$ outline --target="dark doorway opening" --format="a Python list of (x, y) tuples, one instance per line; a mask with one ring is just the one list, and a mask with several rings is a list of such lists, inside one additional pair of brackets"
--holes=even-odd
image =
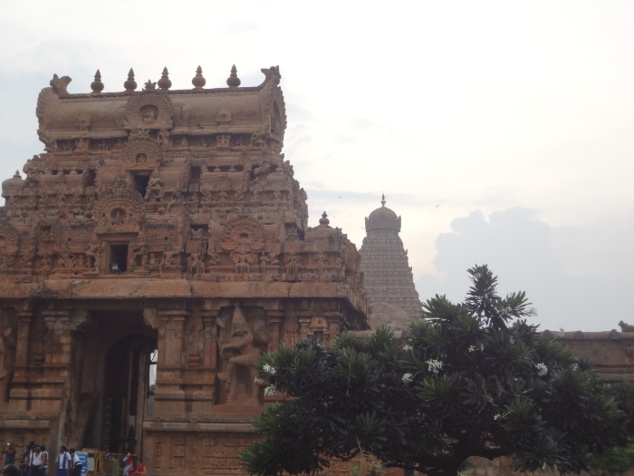
[(146, 173), (137, 173), (133, 174), (134, 183), (135, 189), (142, 197), (145, 197), (150, 177), (150, 173), (148, 172)]
[(103, 418), (103, 446), (110, 452), (121, 453), (130, 452), (139, 454), (142, 447), (142, 427), (146, 412), (149, 393), (150, 355), (156, 348), (156, 342), (148, 337), (136, 335), (128, 337), (117, 342), (109, 351), (106, 358), (104, 385)]
[(108, 270), (110, 274), (119, 274), (127, 272), (128, 252), (128, 244), (111, 244), (109, 251), (109, 261)]

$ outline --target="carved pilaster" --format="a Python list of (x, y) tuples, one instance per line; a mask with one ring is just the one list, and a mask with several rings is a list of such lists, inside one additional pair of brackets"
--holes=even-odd
[(45, 344), (45, 363), (50, 365), (63, 366), (70, 364), (71, 360), (70, 349), (71, 351), (70, 319), (70, 315), (68, 311), (55, 311), (47, 310), (40, 313), (46, 325)]
[(269, 333), (269, 340), (267, 352), (275, 351), (279, 350), (281, 331), (283, 319), (283, 311), (268, 311)]
[[(298, 316), (299, 332), (298, 339), (306, 339), (309, 335), (311, 318), (312, 316), (312, 312), (306, 311), (301, 311)], [(297, 342), (293, 342), (294, 345)]]
[(30, 339), (30, 329), (34, 314), (32, 311), (18, 311), (17, 314), (18, 325), (16, 355), (16, 371), (22, 370), (27, 366), (28, 358), (28, 347)]
[(29, 398), (28, 379), (27, 375), (28, 371), (28, 357), (31, 328), (34, 317), (33, 311), (19, 311), (16, 313), (17, 319), (17, 329), (15, 359), (14, 373), (9, 394), (9, 403), (8, 408), (16, 412), (26, 411)]
[(0, 310), (0, 403), (4, 403), (8, 400), (10, 384), (13, 377), (15, 362), (15, 354), (17, 342), (16, 339), (17, 330), (10, 316), (4, 310)]
[(202, 339), (203, 337), (203, 366), (212, 369), (217, 369), (217, 342), (218, 336), (216, 322), (218, 315), (218, 311), (207, 310), (203, 310), (201, 317), (203, 324)]
[(198, 310), (190, 317), (195, 323), (190, 322), (189, 327), (197, 330), (193, 340), (196, 344), (196, 352), (188, 352), (185, 347), (184, 352), (187, 356), (186, 368), (183, 373), (183, 383), (182, 387), (185, 393), (185, 411), (195, 418), (199, 415), (209, 414), (214, 398), (215, 374), (212, 367), (212, 363), (215, 368), (215, 341), (214, 337), (215, 313), (207, 310)]
[(158, 310), (154, 319), (154, 312), (148, 311), (143, 313), (145, 321), (151, 325), (158, 324), (158, 352), (157, 375), (157, 389), (155, 395), (155, 406), (154, 415), (182, 414), (187, 413), (185, 405), (186, 395), (183, 389), (186, 368), (185, 364), (186, 360), (183, 355), (183, 343), (185, 326), (188, 312), (184, 310)]
[(183, 342), (185, 323), (189, 312), (182, 310), (163, 310), (159, 312), (159, 317), (161, 324), (165, 323), (165, 332), (166, 336), (165, 347), (164, 364), (167, 366), (180, 367), (183, 363)]
[(335, 337), (339, 334), (340, 326), (343, 318), (343, 314), (339, 312), (325, 312), (324, 315), (327, 321), (327, 344), (329, 345), (334, 344)]

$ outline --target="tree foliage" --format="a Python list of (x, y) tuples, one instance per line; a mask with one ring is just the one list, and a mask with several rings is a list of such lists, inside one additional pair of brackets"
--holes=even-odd
[(589, 456), (626, 443), (630, 422), (630, 408), (623, 409), (625, 398), (599, 381), (587, 361), (575, 358), (555, 341), (541, 337), (525, 319), (530, 313), (530, 306), (523, 291), (502, 297), (497, 294), (497, 279), (485, 265), (468, 269), (472, 282), (465, 303), (456, 304), (438, 295), (423, 304), (425, 321), (413, 323), (406, 338), (398, 340), (388, 328), (380, 328), (364, 339), (343, 333), (331, 349), (312, 339), (265, 355), (257, 365), (261, 377), (271, 383), (267, 390), (288, 395), (286, 402), (271, 404), (254, 424), (264, 439), (240, 455), (246, 471), (255, 475), (314, 473), (329, 465), (329, 459), (351, 459), (360, 454), (373, 454), (386, 466), (414, 469), (433, 476), (455, 476), (460, 465), (470, 456), (494, 457), (511, 455), (518, 470), (533, 471), (543, 467), (566, 473), (586, 469)]

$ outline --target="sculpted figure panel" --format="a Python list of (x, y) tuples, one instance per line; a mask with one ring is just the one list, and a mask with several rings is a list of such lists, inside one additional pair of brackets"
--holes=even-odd
[(174, 108), (168, 96), (149, 92), (137, 93), (132, 96), (126, 106), (125, 113), (125, 126), (130, 129), (152, 129), (167, 130), (172, 128), (173, 122)]
[(255, 363), (266, 349), (268, 338), (265, 321), (261, 318), (253, 318), (250, 324), (245, 317), (240, 306), (236, 303), (228, 332), (227, 342), (220, 344), (220, 355), (223, 360), (224, 373), (219, 374), (219, 379), (225, 383), (225, 403), (232, 404), (238, 403), (251, 405), (260, 404), (260, 387), (256, 382), (257, 373), (254, 367)]

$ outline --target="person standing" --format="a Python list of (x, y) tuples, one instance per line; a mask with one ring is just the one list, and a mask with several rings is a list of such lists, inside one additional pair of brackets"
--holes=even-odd
[(15, 448), (11, 443), (7, 443), (5, 447), (2, 452), (4, 456), (5, 465), (15, 464), (15, 456), (16, 452)]
[(30, 464), (31, 456), (36, 445), (34, 441), (31, 441), (26, 448), (25, 452), (22, 458), (22, 461), (20, 466), (22, 470), (24, 476), (30, 476)]
[(41, 449), (37, 444), (31, 452), (28, 465), (29, 469), (29, 476), (41, 476), (41, 470), (43, 463), (43, 459)]
[(42, 456), (42, 460), (43, 462), (41, 472), (41, 476), (46, 476), (46, 475), (48, 471), (48, 463), (49, 455), (44, 445), (41, 445)]
[(66, 446), (61, 446), (58, 454), (56, 460), (56, 476), (69, 476), (69, 469), (72, 463), (72, 459), (70, 455)]
[(69, 449), (70, 456), (71, 454), (72, 461), (70, 473), (70, 476), (81, 476), (82, 468), (82, 466), (81, 461), (74, 448)]
[(123, 460), (124, 464), (123, 472), (122, 476), (127, 476), (134, 470), (133, 461), (132, 453), (129, 452), (125, 454)]

